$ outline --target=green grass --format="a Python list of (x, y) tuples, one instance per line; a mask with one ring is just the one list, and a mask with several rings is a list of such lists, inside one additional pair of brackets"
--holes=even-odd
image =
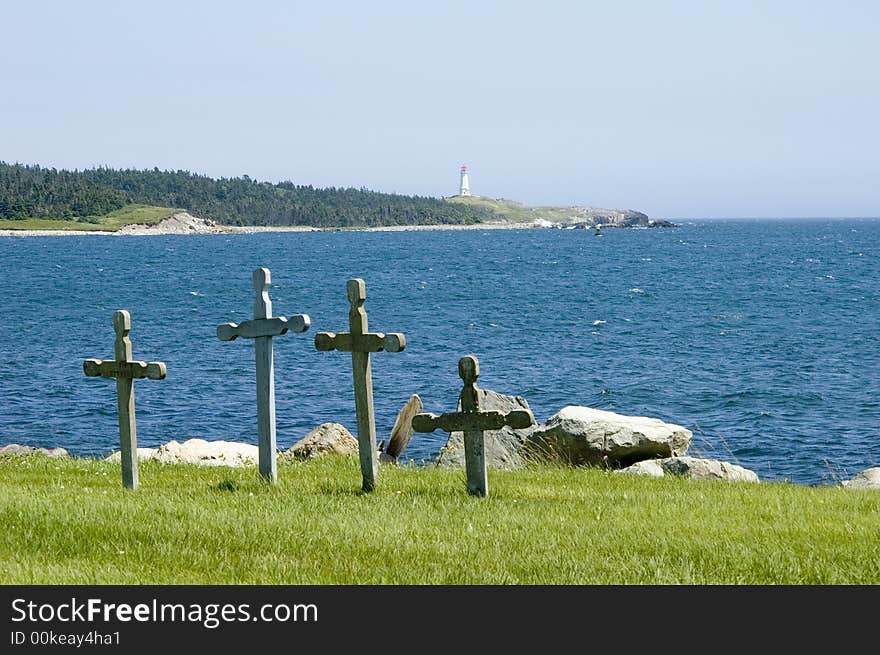
[(446, 202), (458, 203), (473, 206), (484, 207), (494, 212), (498, 219), (515, 223), (532, 222), (541, 219), (556, 223), (569, 221), (574, 213), (566, 207), (531, 207), (511, 200), (491, 198), (479, 196), (455, 196), (446, 198)]
[(37, 218), (31, 218), (19, 220), (0, 220), (0, 230), (53, 230), (76, 231), (115, 231), (128, 224), (153, 224), (158, 223), (180, 210), (171, 208), (132, 204), (103, 216), (88, 217), (80, 220), (61, 220)]
[(122, 490), (118, 465), (87, 458), (53, 459), (37, 456), (0, 458), (0, 579), (7, 584), (809, 584), (880, 584), (880, 493), (777, 483), (734, 483), (630, 476), (594, 469), (570, 469), (543, 465), (516, 472), (489, 471), (490, 498), (468, 497), (462, 470), (381, 466), (379, 487), (372, 494), (361, 494), (357, 458), (327, 458), (306, 463), (279, 462), (278, 485), (262, 483), (255, 469), (141, 463), (139, 490)]

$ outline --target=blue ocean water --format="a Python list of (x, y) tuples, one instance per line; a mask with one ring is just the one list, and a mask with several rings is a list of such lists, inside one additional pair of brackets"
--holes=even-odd
[[(275, 338), (278, 447), (287, 448), (321, 422), (337, 421), (356, 431), (349, 354), (314, 350), (316, 331), (348, 331), (346, 281), (353, 276), (365, 278), (370, 330), (406, 333), (406, 350), (372, 355), (377, 433), (386, 438), (408, 396), (419, 393), (427, 411), (451, 411), (461, 388), (456, 361), (466, 353), (478, 356), (481, 366), (480, 386), (526, 397), (540, 423), (567, 404), (585, 405), (684, 425), (695, 433), (690, 453), (734, 462), (756, 471), (762, 479), (826, 485), (880, 462), (880, 219), (808, 220), (689, 220), (672, 229), (607, 230), (600, 239), (590, 230), (541, 229), (384, 232), (356, 231), (173, 236), (0, 237), (0, 306), (4, 328), (0, 333), (0, 442), (65, 447), (76, 455), (105, 455), (119, 447), (114, 382), (82, 375), (83, 358), (113, 359), (113, 311), (129, 309), (135, 359), (167, 362), (167, 379), (135, 382), (139, 446), (195, 437), (256, 442), (253, 341), (219, 342), (215, 326), (252, 317), (251, 271), (263, 265), (271, 270), (275, 315), (310, 314), (311, 329)], [(417, 462), (430, 461), (446, 440), (446, 434), (416, 434), (405, 454)]]

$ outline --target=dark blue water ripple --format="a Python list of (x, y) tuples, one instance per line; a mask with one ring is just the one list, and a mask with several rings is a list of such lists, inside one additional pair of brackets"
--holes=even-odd
[[(409, 394), (418, 393), (429, 411), (452, 410), (460, 388), (456, 360), (468, 352), (480, 357), (483, 387), (526, 396), (540, 422), (567, 404), (580, 404), (682, 424), (694, 431), (693, 452), (740, 463), (766, 478), (821, 485), (880, 463), (880, 221), (876, 220), (690, 221), (675, 230), (613, 230), (596, 240), (591, 231), (561, 230), (289, 233), (210, 236), (0, 238), (0, 308), (6, 318), (0, 348), (5, 375), (0, 378), (0, 444), (63, 445), (76, 454), (105, 454), (118, 447), (114, 383), (82, 376), (82, 359), (113, 356), (112, 311), (130, 309), (135, 358), (166, 361), (169, 376), (163, 381), (136, 381), (139, 445), (154, 446), (174, 438), (234, 439), (256, 443), (253, 342), (219, 342), (215, 325), (252, 317), (251, 271), (260, 265), (272, 269), (275, 315), (310, 314), (312, 329), (275, 339), (278, 445), (288, 447), (321, 421), (338, 421), (355, 430), (349, 355), (314, 351), (314, 332), (347, 330), (346, 279), (357, 276), (366, 279), (371, 330), (406, 332), (408, 346), (402, 353), (377, 353), (372, 359), (378, 437), (386, 436)], [(416, 435), (406, 454), (419, 461), (433, 458), (446, 435)]]

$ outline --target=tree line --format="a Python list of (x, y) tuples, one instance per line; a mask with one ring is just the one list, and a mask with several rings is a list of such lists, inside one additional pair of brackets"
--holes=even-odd
[(129, 201), (124, 192), (96, 184), (81, 174), (75, 172), (30, 166), (10, 165), (0, 161), (0, 218), (9, 219), (43, 218), (76, 219), (103, 215), (124, 207)]
[(222, 224), (275, 226), (298, 225), (321, 227), (359, 227), (426, 224), (473, 224), (492, 218), (489, 209), (447, 202), (437, 198), (382, 193), (360, 188), (318, 188), (286, 181), (278, 183), (260, 182), (247, 176), (215, 179), (183, 170), (163, 171), (157, 168), (140, 170), (103, 167), (71, 171), (0, 162), (0, 218), (21, 219), (30, 217), (92, 220), (131, 203), (177, 208)]

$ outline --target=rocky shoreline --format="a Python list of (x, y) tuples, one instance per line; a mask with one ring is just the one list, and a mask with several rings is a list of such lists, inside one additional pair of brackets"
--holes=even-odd
[[(484, 433), (486, 465), (492, 469), (517, 470), (536, 463), (551, 463), (575, 468), (594, 467), (609, 469), (617, 473), (657, 477), (672, 476), (698, 480), (716, 480), (757, 483), (762, 482), (755, 472), (735, 463), (688, 454), (693, 433), (685, 427), (649, 417), (629, 416), (582, 406), (566, 406), (541, 424), (522, 429), (506, 427)], [(253, 444), (192, 438), (182, 442), (172, 440), (156, 448), (138, 448), (138, 459), (171, 464), (184, 463), (208, 466), (257, 466), (259, 449)], [(327, 455), (358, 456), (358, 441), (344, 425), (330, 422), (317, 426), (287, 450), (276, 454), (279, 459), (309, 460)], [(384, 439), (378, 446), (379, 462), (386, 464), (397, 464), (413, 433), (411, 425), (412, 414), (422, 406), (418, 396), (413, 395), (401, 412), (386, 446)], [(465, 463), (463, 433), (453, 431), (431, 464), (442, 467), (463, 468)], [(530, 409), (525, 398), (479, 389), (482, 411), (496, 410), (504, 413), (514, 409)], [(879, 466), (865, 469), (848, 480), (839, 480), (833, 485), (845, 489), (880, 489), (880, 470)], [(66, 449), (9, 444), (0, 448), (0, 458), (38, 454), (50, 457), (70, 457)], [(118, 451), (103, 459), (119, 462)]]
[[(235, 226), (221, 225), (211, 220), (193, 216), (186, 212), (178, 212), (156, 224), (133, 224), (125, 226), (116, 231), (96, 230), (20, 230), (0, 229), (0, 236), (28, 237), (33, 236), (147, 236), (170, 235), (221, 234), (245, 234), (271, 232), (290, 232), (353, 231), (384, 232), (443, 230), (481, 230), (551, 228), (564, 229), (584, 229), (596, 226), (590, 222), (552, 223), (541, 219), (525, 222), (502, 221), (489, 223), (468, 224), (401, 225), (354, 228), (298, 226)], [(657, 227), (669, 227), (675, 225), (666, 221), (649, 221), (644, 224), (605, 224), (600, 227), (630, 228)]]

